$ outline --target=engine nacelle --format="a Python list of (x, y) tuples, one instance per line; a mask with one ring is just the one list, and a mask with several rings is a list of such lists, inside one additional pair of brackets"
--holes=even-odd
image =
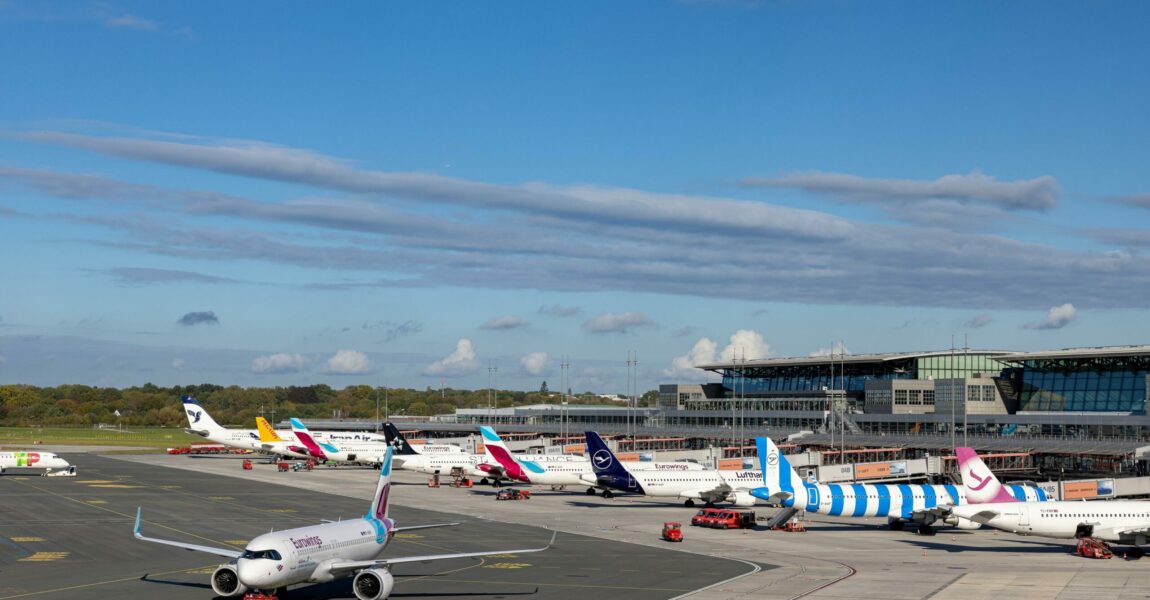
[(968, 519), (951, 515), (943, 520), (947, 524), (963, 530), (975, 530), (980, 529), (981, 524)]
[(751, 507), (755, 506), (756, 498), (747, 492), (738, 491), (733, 494), (729, 498), (735, 506), (742, 507)]
[(370, 569), (359, 572), (353, 580), (353, 592), (358, 600), (382, 600), (388, 597), (394, 588), (394, 578), (388, 570), (382, 569)]
[(247, 592), (248, 588), (240, 582), (236, 568), (233, 563), (228, 563), (220, 566), (214, 571), (211, 577), (211, 585), (214, 592), (219, 596), (230, 597), (242, 595)]

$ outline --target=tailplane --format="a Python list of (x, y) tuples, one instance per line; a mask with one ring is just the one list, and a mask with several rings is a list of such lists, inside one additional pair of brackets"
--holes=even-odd
[(213, 434), (224, 430), (197, 401), (193, 396), (181, 396), (184, 411), (188, 419), (189, 425), (188, 431), (194, 434), (204, 437), (208, 437)]
[(965, 497), (969, 503), (1010, 502), (1018, 501), (1002, 484), (973, 449), (968, 447), (960, 447), (955, 450)]

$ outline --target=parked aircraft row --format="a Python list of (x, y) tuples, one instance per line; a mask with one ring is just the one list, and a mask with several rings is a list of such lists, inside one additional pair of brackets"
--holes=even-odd
[[(1040, 487), (1002, 484), (971, 448), (956, 448), (963, 485), (889, 484), (823, 484), (803, 481), (770, 438), (757, 438), (759, 469), (728, 470), (708, 469), (694, 463), (621, 462), (595, 432), (585, 432), (589, 458), (565, 455), (527, 455), (511, 453), (493, 428), (481, 426), (485, 454), (467, 454), (454, 445), (446, 452), (417, 452), (397, 432), (386, 434), (384, 443), (357, 440), (341, 441), (328, 435), (321, 443), (321, 432), (311, 433), (295, 418), (290, 435), (276, 432), (285, 450), (319, 458), (379, 465), (385, 462), (377, 449), (393, 443), (398, 450), (390, 465), (431, 474), (445, 474), (457, 467), (470, 477), (492, 478), (497, 485), (503, 479), (556, 487), (587, 485), (586, 494), (601, 493), (606, 499), (619, 492), (680, 500), (685, 504), (729, 502), (738, 506), (752, 506), (758, 501), (781, 507), (791, 514), (799, 510), (838, 517), (887, 518), (892, 529), (901, 529), (910, 522), (920, 534), (931, 535), (937, 523), (975, 530), (984, 525), (1019, 534), (1060, 538), (1093, 537), (1114, 543), (1132, 545), (1129, 555), (1140, 556), (1150, 534), (1150, 501), (1052, 502)], [(199, 405), (196, 419), (217, 426)], [(266, 439), (260, 443), (264, 452), (281, 447)], [(235, 440), (235, 429), (216, 433)]]

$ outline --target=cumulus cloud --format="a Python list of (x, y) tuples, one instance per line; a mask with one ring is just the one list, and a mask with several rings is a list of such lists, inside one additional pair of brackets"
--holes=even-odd
[(520, 360), (520, 365), (525, 373), (532, 376), (538, 376), (546, 374), (550, 370), (551, 362), (548, 352), (534, 352), (523, 356)]
[(1060, 329), (1066, 326), (1076, 319), (1077, 315), (1077, 311), (1071, 302), (1062, 305), (1050, 308), (1045, 319), (1039, 322), (1026, 323), (1023, 328), (1030, 329), (1047, 330)]
[(249, 369), (254, 373), (267, 374), (280, 374), (301, 372), (305, 369), (307, 360), (300, 354), (277, 353), (275, 354), (260, 356), (253, 360)]
[(979, 329), (988, 325), (994, 321), (989, 315), (983, 314), (978, 314), (965, 322), (964, 327), (971, 329)]
[(580, 315), (582, 312), (582, 308), (575, 306), (564, 306), (556, 304), (548, 306), (540, 306), (537, 313), (544, 315), (562, 317), (571, 317)]
[(514, 316), (505, 316), (491, 319), (481, 325), (480, 328), (487, 330), (506, 330), (526, 327), (529, 323), (518, 317)]
[(699, 339), (687, 354), (673, 358), (671, 368), (662, 370), (663, 376), (689, 381), (707, 381), (716, 379), (715, 374), (696, 368), (700, 365), (767, 358), (774, 354), (759, 332), (751, 330), (738, 330), (729, 337), (728, 344), (719, 352), (717, 342), (705, 337)]
[(654, 322), (644, 315), (636, 312), (627, 312), (623, 313), (607, 313), (601, 314), (587, 321), (583, 325), (584, 330), (590, 333), (626, 333), (637, 328), (647, 326), (653, 326)]
[(851, 354), (851, 352), (842, 341), (835, 341), (831, 348), (822, 347), (815, 351), (810, 353), (808, 356), (813, 357), (829, 357), (847, 355)]
[(455, 350), (447, 356), (423, 368), (423, 374), (433, 376), (463, 376), (473, 374), (479, 370), (479, 361), (472, 343), (469, 339), (463, 338), (457, 341)]
[(110, 28), (117, 29), (129, 29), (148, 32), (154, 32), (159, 29), (159, 25), (153, 21), (131, 14), (124, 13), (120, 15), (108, 18), (103, 21), (104, 25)]
[(982, 202), (1010, 210), (1048, 210), (1056, 204), (1059, 193), (1057, 181), (1052, 176), (1043, 176), (1028, 180), (1002, 181), (976, 171), (966, 175), (945, 175), (933, 181), (898, 179), (873, 179), (847, 174), (810, 171), (773, 178), (748, 178), (742, 182), (748, 186), (798, 189), (810, 193), (833, 196), (838, 198), (867, 201), (872, 200), (896, 200), (917, 201), (937, 199)]
[(213, 325), (219, 323), (219, 320), (213, 311), (203, 311), (199, 312), (193, 312), (187, 313), (178, 319), (177, 323), (183, 326), (193, 326), (203, 324)]
[(323, 368), (323, 373), (338, 375), (353, 375), (366, 374), (371, 372), (373, 367), (372, 362), (365, 353), (355, 350), (341, 349), (326, 361)]

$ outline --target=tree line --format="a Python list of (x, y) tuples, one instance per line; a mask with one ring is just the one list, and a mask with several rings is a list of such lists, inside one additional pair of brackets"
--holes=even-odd
[[(377, 388), (364, 385), (350, 386), (338, 391), (327, 385), (251, 388), (207, 384), (169, 387), (161, 387), (150, 384), (122, 389), (74, 385), (39, 387), (27, 385), (0, 385), (0, 426), (94, 426), (102, 424), (185, 427), (187, 423), (179, 398), (185, 395), (195, 397), (221, 424), (251, 427), (255, 417), (262, 415), (275, 422), (290, 417), (309, 419), (375, 419), (377, 406), (380, 416), (427, 416), (453, 413), (458, 408), (488, 408), (492, 397), (491, 390)], [(499, 407), (560, 403), (561, 394), (550, 393), (544, 388), (537, 392), (497, 390), (493, 396)], [(604, 404), (606, 400), (597, 396), (568, 396), (571, 404)], [(652, 401), (658, 392), (652, 391), (644, 395), (644, 401)]]

